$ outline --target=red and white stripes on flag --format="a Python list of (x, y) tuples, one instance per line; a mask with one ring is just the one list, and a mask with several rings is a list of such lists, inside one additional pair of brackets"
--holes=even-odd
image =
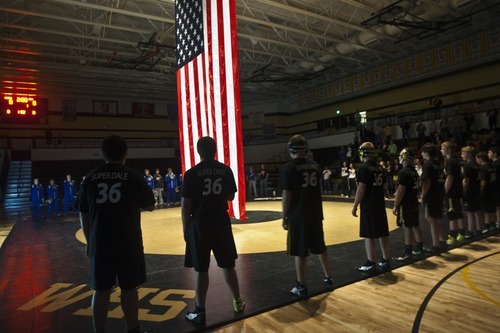
[(177, 81), (180, 145), (183, 172), (200, 162), (199, 156), (196, 152), (196, 143), (200, 137), (209, 136), (217, 141), (217, 159), (231, 168), (236, 179), (238, 191), (229, 211), (230, 215), (242, 220), (246, 219), (245, 198), (245, 176), (243, 152), (238, 64), (237, 32), (235, 0), (176, 0), (176, 11), (177, 61), (178, 62)]

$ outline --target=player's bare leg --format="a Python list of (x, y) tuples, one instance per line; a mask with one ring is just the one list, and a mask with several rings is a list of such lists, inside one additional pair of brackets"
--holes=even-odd
[(136, 288), (125, 290), (121, 290), (121, 306), (126, 319), (127, 325), (128, 330), (132, 330), (138, 328), (139, 324), (138, 319), (138, 296)]
[(108, 313), (109, 306), (110, 300), (111, 288), (110, 290), (100, 291), (94, 291), (92, 302), (92, 311), (94, 331), (98, 333), (105, 331), (105, 325)]
[(319, 258), (323, 271), (324, 277), (327, 278), (331, 278), (332, 276), (332, 275), (329, 258), (327, 250), (326, 250), (321, 254), (320, 253)]
[(441, 235), (440, 223), (439, 219), (434, 218), (429, 216), (428, 218), (427, 218), (430, 225), (433, 247), (439, 248), (441, 246), (440, 241), (444, 241), (442, 234)]
[(383, 237), (379, 238), (379, 241), (382, 252), (383, 259), (388, 260), (390, 260), (390, 245), (389, 238), (387, 237)]
[(410, 246), (412, 246), (414, 243), (414, 239), (413, 228), (403, 227), (403, 229), (405, 245)]
[(196, 306), (197, 306), (202, 309), (205, 309), (206, 297), (208, 291), (209, 283), (209, 276), (208, 272), (199, 272), (195, 271), (195, 291), (196, 297), (195, 295)]
[(469, 233), (474, 234), (477, 230), (476, 228), (477, 224), (476, 217), (476, 213), (474, 212), (467, 212), (467, 219), (468, 229)]
[(222, 269), (223, 273), (226, 283), (228, 286), (234, 299), (238, 299), (241, 295), (240, 294), (239, 284), (237, 274), (235, 269), (233, 268), (229, 268), (231, 269)]
[(302, 257), (296, 256), (295, 259), (295, 264), (297, 277), (297, 281), (302, 285), (306, 285), (306, 275), (307, 261), (306, 257)]
[(236, 271), (233, 267), (229, 269), (223, 269), (223, 274), (226, 282), (229, 287), (233, 297), (233, 308), (236, 313), (242, 312), (245, 308), (246, 304), (241, 296), (240, 292), (238, 279)]
[(366, 251), (367, 259), (372, 262), (376, 262), (377, 261), (375, 257), (376, 255), (376, 244), (375, 239), (365, 238), (365, 247)]

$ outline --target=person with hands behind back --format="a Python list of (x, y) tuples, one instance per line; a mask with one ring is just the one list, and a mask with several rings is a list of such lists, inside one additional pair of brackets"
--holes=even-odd
[(213, 250), (218, 266), (222, 269), (224, 277), (233, 297), (233, 308), (236, 313), (242, 312), (246, 305), (240, 294), (238, 278), (235, 268), (235, 261), (238, 257), (232, 231), (231, 222), (228, 213), (228, 202), (234, 199), (237, 188), (232, 170), (226, 165), (215, 160), (217, 147), (214, 139), (207, 136), (199, 139), (197, 143), (197, 150), (202, 161), (185, 172), (181, 192), (182, 197), (181, 212), (184, 237), (186, 242), (185, 267), (194, 268), (195, 272), (195, 310), (186, 313), (185, 319), (198, 325), (205, 325), (206, 321), (205, 303), (209, 285), (209, 275), (210, 255)]
[(357, 217), (357, 210), (360, 205), (360, 237), (365, 238), (365, 243), (367, 258), (367, 262), (358, 268), (359, 271), (366, 272), (376, 272), (376, 241), (378, 238), (382, 252), (382, 258), (378, 265), (380, 269), (386, 271), (391, 269), (390, 260), (390, 249), (388, 221), (385, 207), (384, 192), (385, 181), (384, 176), (384, 171), (380, 165), (376, 163), (374, 159), (375, 148), (372, 142), (364, 142), (359, 149), (359, 155), (364, 163), (358, 170), (358, 186), (352, 211), (352, 216)]
[(289, 140), (288, 149), (292, 160), (285, 164), (280, 175), (279, 187), (283, 190), (282, 199), (283, 228), (288, 231), (287, 244), (288, 255), (295, 257), (295, 262), (297, 278), (297, 285), (289, 290), (293, 296), (305, 296), (309, 293), (306, 284), (306, 272), (307, 258), (310, 252), (319, 255), (320, 262), (323, 270), (323, 282), (330, 289), (333, 285), (328, 254), (324, 239), (322, 201), (320, 182), (322, 178), (322, 174), (319, 165), (307, 157), (308, 150), (306, 139), (300, 135), (295, 135)]

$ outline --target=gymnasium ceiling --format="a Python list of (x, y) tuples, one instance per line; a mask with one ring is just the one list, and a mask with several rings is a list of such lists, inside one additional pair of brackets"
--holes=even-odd
[[(283, 100), (316, 86), (460, 37), (498, 25), (500, 14), (500, 1), (495, 0), (262, 0), (236, 0), (238, 27), (240, 73), (242, 99), (244, 103)], [(1, 0), (0, 15), (0, 74), (3, 91), (34, 91), (43, 96), (87, 96), (175, 103), (175, 57), (174, 0)]]

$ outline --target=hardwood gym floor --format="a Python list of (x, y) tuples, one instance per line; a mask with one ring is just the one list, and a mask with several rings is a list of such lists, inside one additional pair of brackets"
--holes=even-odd
[(243, 320), (215, 331), (220, 333), (285, 332), (303, 333), (316, 332), (452, 332), (500, 332), (500, 237), (497, 235), (450, 251), (439, 256), (434, 256), (399, 269), (340, 288), (331, 293), (323, 294)]

